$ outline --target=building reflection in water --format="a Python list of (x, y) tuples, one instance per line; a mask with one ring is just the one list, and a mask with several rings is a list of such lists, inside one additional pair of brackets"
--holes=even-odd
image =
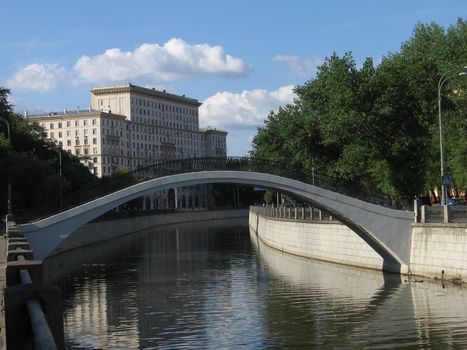
[(65, 301), (64, 312), (67, 343), (69, 347), (114, 349), (119, 348), (285, 348), (309, 347), (330, 348), (366, 348), (403, 346), (410, 348), (467, 346), (466, 295), (461, 288), (426, 282), (411, 282), (401, 276), (305, 259), (283, 253), (266, 246), (253, 234), (249, 235), (247, 226), (241, 221), (180, 225), (137, 233), (47, 259), (45, 263), (45, 278), (62, 286)]

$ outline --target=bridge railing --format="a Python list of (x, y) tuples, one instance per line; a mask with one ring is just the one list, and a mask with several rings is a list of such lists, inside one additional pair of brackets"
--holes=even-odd
[(417, 212), (416, 218), (416, 222), (423, 223), (441, 223), (445, 224), (450, 223), (467, 223), (467, 205), (450, 206), (446, 205), (442, 206), (438, 205), (431, 206), (423, 205)]
[(15, 212), (15, 220), (19, 223), (27, 222), (50, 216), (109, 194), (138, 183), (166, 176), (191, 172), (227, 170), (232, 171), (247, 171), (265, 173), (290, 178), (343, 194), (369, 202), (385, 206), (391, 206), (390, 202), (381, 194), (357, 193), (342, 185), (338, 180), (323, 176), (316, 172), (312, 174), (308, 173), (302, 169), (294, 167), (287, 163), (250, 157), (206, 157), (163, 161), (114, 177), (101, 179), (98, 185), (75, 192), (63, 195), (61, 207), (58, 199), (44, 203), (37, 207)]

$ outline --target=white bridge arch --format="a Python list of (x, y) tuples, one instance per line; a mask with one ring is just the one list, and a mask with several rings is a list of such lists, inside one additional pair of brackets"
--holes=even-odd
[(399, 272), (406, 272), (410, 258), (413, 212), (395, 210), (372, 204), (295, 180), (270, 174), (248, 171), (203, 171), (172, 175), (158, 178), (139, 183), (46, 218), (18, 226), (28, 239), (37, 259), (45, 259), (61, 242), (78, 228), (110, 210), (131, 200), (156, 191), (176, 187), (218, 183), (240, 184), (264, 187), (295, 195), (330, 213), (340, 221), (351, 228), (356, 233), (384, 259), (384, 270)]

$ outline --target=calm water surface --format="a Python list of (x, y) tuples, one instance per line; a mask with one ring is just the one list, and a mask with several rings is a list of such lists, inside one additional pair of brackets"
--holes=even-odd
[(382, 349), (393, 348), (416, 349), (448, 349), (467, 348), (467, 291), (457, 286), (445, 286), (426, 281), (407, 281), (404, 277), (303, 259), (281, 253), (260, 243), (244, 222), (233, 221), (221, 223), (181, 225), (163, 229), (154, 229), (65, 254), (47, 261), (45, 266), (48, 279), (58, 282), (64, 293), (64, 318), (67, 349), (293, 349), (298, 348), (341, 349)]

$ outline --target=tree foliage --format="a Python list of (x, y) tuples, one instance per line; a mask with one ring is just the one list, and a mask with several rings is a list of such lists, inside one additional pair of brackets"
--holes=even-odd
[[(437, 87), (442, 74), (449, 71), (459, 72), (467, 62), (467, 22), (459, 18), (456, 24), (446, 30), (434, 23), (417, 25), (410, 40), (402, 44), (399, 52), (387, 54), (376, 67), (369, 57), (359, 68), (349, 52), (341, 57), (334, 53), (319, 68), (315, 78), (295, 88), (297, 97), (293, 104), (284, 107), (269, 115), (253, 140), (252, 155), (263, 158), (286, 161), (299, 166), (308, 171), (314, 171), (348, 189), (366, 193), (381, 192), (390, 197), (410, 199), (439, 185), (439, 133)], [(442, 91), (443, 103), (443, 126), (445, 130), (445, 147), (446, 173), (452, 175), (457, 186), (461, 188), (467, 188), (466, 162), (467, 158), (467, 94), (467, 76), (463, 78), (454, 74), (446, 83)]]
[[(58, 149), (54, 143), (44, 138), (42, 129), (38, 124), (32, 123), (14, 112), (13, 107), (8, 101), (8, 89), (0, 88), (0, 117), (4, 118), (0, 122), (0, 215), (7, 212), (7, 184), (11, 178), (12, 190), (12, 206), (14, 212), (26, 208), (37, 206), (44, 202), (58, 198), (60, 181), (59, 172), (59, 158), (57, 152), (49, 149), (53, 148)], [(62, 158), (63, 188), (64, 193), (79, 190), (98, 181), (96, 177), (89, 173), (88, 169), (81, 165), (78, 159), (64, 151), (60, 150)], [(8, 122), (10, 129), (10, 140), (7, 136), (7, 125), (4, 120)]]

